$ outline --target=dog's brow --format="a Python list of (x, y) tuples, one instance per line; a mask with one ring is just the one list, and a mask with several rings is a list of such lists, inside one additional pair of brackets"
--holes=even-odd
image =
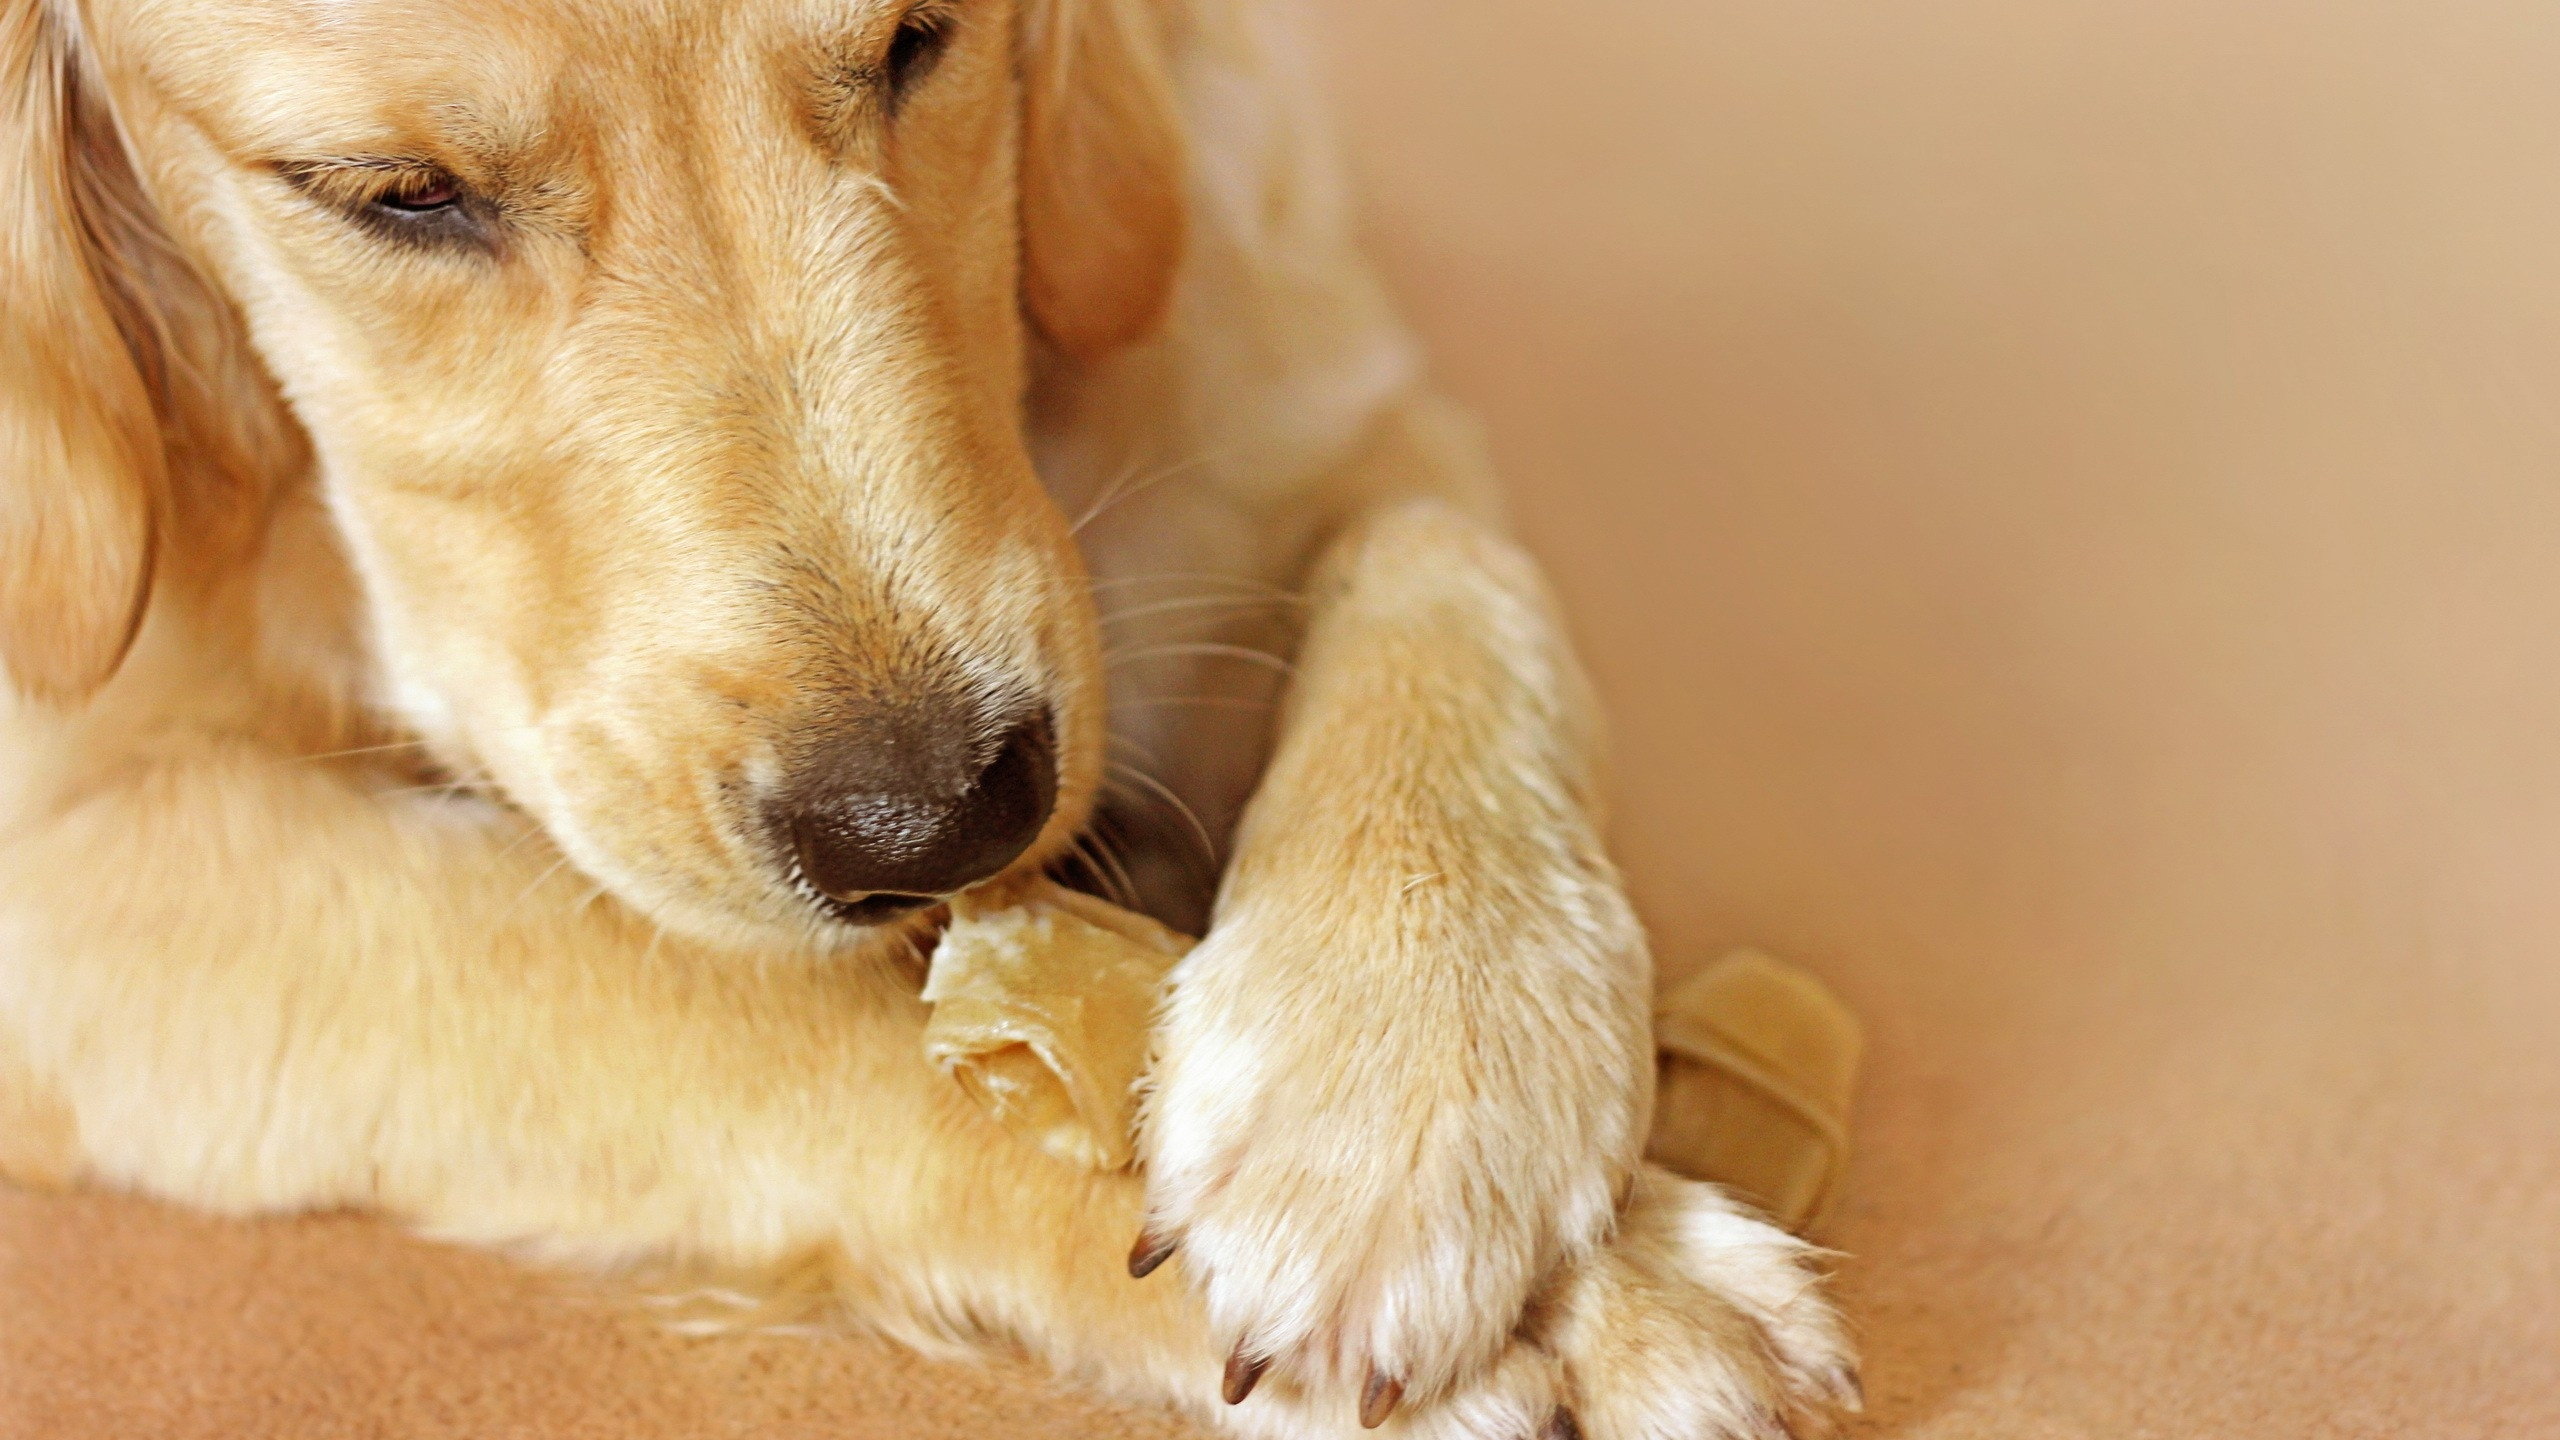
[(417, 119), (375, 125), (313, 145), (307, 141), (282, 143), (270, 163), (287, 172), (313, 173), (331, 169), (365, 170), (444, 169), (492, 188), (526, 174), (534, 147), (528, 127), (494, 122), (449, 104)]
[(488, 113), (465, 103), (453, 102), (432, 107), (420, 127), (439, 149), (446, 150), (466, 168), (493, 182), (523, 173), (542, 133), (539, 123)]

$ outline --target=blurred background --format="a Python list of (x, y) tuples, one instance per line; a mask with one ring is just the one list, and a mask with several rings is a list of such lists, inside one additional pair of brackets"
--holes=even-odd
[(1869, 1347), (1873, 1435), (2442, 1436), (2560, 1434), (2560, 6), (2523, 0), (1585, 0), (1318, 0), (1315, 11), (1377, 247), (1451, 388), (1484, 415), (1523, 530), (1562, 590), (1614, 720), (1619, 848), (1670, 974), (1744, 941), (1810, 965), (1843, 989), (1872, 1031), (1850, 1191), (1828, 1232)]
[[(2560, 7), (2545, 0), (1307, 0), (1385, 268), (1433, 347), (1441, 380), (1485, 416), (1527, 540), (1552, 568), (1615, 720), (1619, 844), (1669, 974), (1747, 942), (1814, 967), (1854, 1002), (1872, 1035), (1848, 1193), (1826, 1233), (1867, 1348), (1872, 1437), (2480, 1437), (2560, 1435), (2560, 114)], [(0, 1196), (0, 1434), (984, 1436), (1169, 1434), (1161, 1422), (1068, 1399), (1021, 1370), (951, 1371), (873, 1346), (780, 1339), (689, 1345), (551, 1294), (524, 1271), (346, 1219), (229, 1227), (125, 1200)]]

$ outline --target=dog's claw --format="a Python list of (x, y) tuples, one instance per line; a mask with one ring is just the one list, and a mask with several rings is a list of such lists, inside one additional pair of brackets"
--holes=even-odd
[(1538, 1440), (1582, 1440), (1582, 1433), (1570, 1409), (1560, 1405), (1552, 1413), (1540, 1431)]
[(1142, 1230), (1138, 1236), (1128, 1258), (1128, 1271), (1132, 1278), (1143, 1279), (1158, 1269), (1177, 1247), (1178, 1242), (1170, 1238), (1159, 1238), (1150, 1231)]
[(1222, 1382), (1222, 1399), (1230, 1406), (1240, 1403), (1250, 1395), (1270, 1363), (1269, 1358), (1249, 1356), (1242, 1341), (1226, 1362)]
[(1359, 1422), (1363, 1429), (1376, 1429), (1393, 1413), (1403, 1394), (1402, 1382), (1384, 1375), (1372, 1364), (1362, 1391), (1359, 1412)]

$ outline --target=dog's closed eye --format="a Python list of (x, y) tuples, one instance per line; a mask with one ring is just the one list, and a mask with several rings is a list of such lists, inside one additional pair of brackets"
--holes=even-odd
[(462, 197), (460, 183), (447, 176), (430, 176), (406, 189), (396, 189), (381, 196), (372, 203), (377, 207), (398, 214), (423, 215), (454, 208), (460, 204)]
[(278, 166), (278, 173), (298, 191), (382, 239), (417, 244), (460, 244), (485, 250), (494, 246), (496, 209), (455, 175), (439, 167), (414, 161), (368, 158), (289, 163)]

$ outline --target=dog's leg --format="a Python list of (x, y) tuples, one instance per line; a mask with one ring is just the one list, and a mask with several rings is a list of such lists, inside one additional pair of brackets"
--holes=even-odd
[[(887, 955), (722, 955), (659, 934), (561, 869), (539, 834), (492, 808), (367, 793), (347, 779), (238, 741), (168, 742), (155, 762), (124, 766), (0, 844), (0, 1033), (16, 1044), (7, 1084), (46, 1098), (45, 1172), (77, 1166), (91, 1178), (230, 1212), (379, 1205), (430, 1232), (591, 1262), (675, 1258), (751, 1273), (782, 1265), (859, 1319), (925, 1344), (1015, 1343), (1118, 1391), (1177, 1399), (1246, 1435), (1354, 1434), (1354, 1403), (1284, 1372), (1235, 1409), (1213, 1404), (1227, 1350), (1184, 1272), (1215, 1252), (1201, 1246), (1150, 1280), (1131, 1279), (1121, 1257), (1141, 1218), (1140, 1182), (1065, 1168), (1000, 1130), (920, 1059), (921, 1007)], [(1740, 1414), (1838, 1365), (1828, 1312), (1798, 1284), (1799, 1248), (1703, 1188), (1656, 1175), (1640, 1179), (1617, 1237), (1547, 1277), (1533, 1326), (1441, 1404), (1411, 1413), (1412, 1435), (1526, 1434), (1569, 1398), (1595, 1440)]]
[(435, 1234), (593, 1262), (675, 1259), (743, 1273), (819, 1258), (837, 1299), (866, 1319), (919, 1340), (1015, 1337), (1130, 1388), (1201, 1395), (1214, 1388), (1217, 1361), (1186, 1291), (1130, 1281), (1119, 1258), (1140, 1214), (1135, 1181), (1074, 1171), (1013, 1140), (925, 1062), (907, 943), (892, 935), (872, 953), (738, 955), (663, 935), (588, 885), (520, 818), (490, 805), (371, 793), (358, 778), (233, 739), (157, 739), (151, 760), (100, 767), (97, 779), (0, 832), (0, 1165), (31, 1178), (86, 1177), (233, 1214), (349, 1205), (378, 1207)]
[[(1242, 821), (1207, 939), (1176, 972), (1143, 1147), (1152, 1178), (1145, 1250), (1177, 1246), (1239, 1368), (1269, 1367), (1314, 1390), (1367, 1397), (1370, 1413), (1463, 1390), (1502, 1354), (1542, 1282), (1590, 1263), (1637, 1171), (1651, 1095), (1650, 968), (1644, 942), (1599, 841), (1593, 708), (1543, 586), (1526, 557), (1462, 505), (1431, 497), (1442, 460), (1394, 426), (1341, 488), (1390, 498), (1371, 503), (1329, 544), (1308, 588), (1309, 620), (1272, 762)], [(1798, 1295), (1811, 1283), (1794, 1248), (1765, 1246), (1733, 1276), (1738, 1290)], [(1774, 1377), (1750, 1403), (1775, 1411), (1821, 1404), (1821, 1386), (1789, 1388), (1838, 1358)], [(1755, 1355), (1771, 1345), (1745, 1328), (1726, 1338)]]

